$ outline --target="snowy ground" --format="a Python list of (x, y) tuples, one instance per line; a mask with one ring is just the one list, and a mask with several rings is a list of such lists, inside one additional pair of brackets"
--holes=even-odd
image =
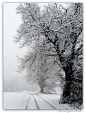
[(26, 103), (26, 102), (30, 97), (30, 95), (26, 93), (21, 92), (23, 93), (19, 92), (4, 92), (4, 109), (25, 109)]
[(25, 110), (30, 109), (49, 109), (47, 110), (52, 109), (52, 110), (55, 109), (73, 109), (73, 108), (69, 106), (71, 105), (65, 104), (59, 104), (60, 95), (58, 94), (48, 94), (36, 93), (38, 92), (34, 93), (25, 91), (21, 92), (4, 92), (4, 104), (3, 108), (6, 109), (27, 109)]

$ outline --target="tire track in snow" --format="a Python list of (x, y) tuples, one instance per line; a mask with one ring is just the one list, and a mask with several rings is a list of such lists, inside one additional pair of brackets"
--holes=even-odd
[(48, 104), (53, 108), (56, 110), (58, 110), (56, 108), (49, 103), (44, 99), (37, 94), (36, 95), (46, 102)]
[(34, 100), (35, 103), (38, 110), (40, 109), (36, 101), (34, 96), (32, 95), (34, 94), (30, 94), (33, 96)]
[(28, 100), (26, 102), (25, 110), (27, 110), (29, 100), (31, 99), (29, 97)]

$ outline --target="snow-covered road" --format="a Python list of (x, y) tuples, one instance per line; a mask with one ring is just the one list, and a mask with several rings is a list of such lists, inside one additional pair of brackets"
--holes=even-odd
[(43, 109), (47, 110), (48, 108), (48, 110), (61, 109), (74, 109), (67, 104), (59, 104), (60, 95), (58, 94), (44, 94), (40, 93), (24, 92), (4, 92), (4, 100), (3, 104), (4, 102), (3, 108), (6, 109), (26, 109), (24, 110), (33, 109), (40, 109), (44, 110)]
[(38, 102), (36, 104), (38, 105), (39, 109), (55, 109), (52, 107), (45, 101), (37, 95), (35, 94), (33, 94), (34, 97), (36, 102)]

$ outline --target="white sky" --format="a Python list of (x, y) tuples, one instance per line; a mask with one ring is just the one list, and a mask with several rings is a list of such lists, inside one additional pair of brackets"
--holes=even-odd
[[(19, 3), (5, 3), (3, 7), (4, 15), (4, 19), (3, 17), (4, 21), (4, 41), (3, 39), (4, 47), (4, 68), (5, 66), (4, 70), (5, 68), (4, 75), (7, 76), (8, 76), (8, 72), (9, 72), (9, 74), (11, 77), (13, 73), (12, 72), (16, 67), (17, 63), (16, 62), (16, 58), (15, 60), (16, 55), (22, 55), (22, 53), (23, 49), (22, 52), (19, 48), (18, 50), (18, 44), (14, 44), (13, 40), (14, 40), (13, 36), (14, 37), (16, 33), (16, 30), (18, 26), (21, 22), (21, 20), (20, 15), (16, 15), (15, 11), (16, 7), (18, 4)], [(8, 71), (8, 70), (10, 70), (12, 71)]]
[(3, 38), (3, 44), (4, 48), (3, 46), (4, 56), (4, 84), (5, 86), (9, 84), (8, 83), (11, 85), (12, 83), (13, 85), (15, 80), (15, 82), (18, 86), (18, 82), (20, 85), (23, 84), (23, 87), (26, 87), (27, 83), (26, 85), (26, 81), (23, 81), (23, 77), (25, 74), (25, 72), (23, 72), (20, 74), (14, 71), (18, 70), (17, 69), (18, 64), (16, 56), (18, 56), (22, 57), (22, 55), (26, 52), (26, 48), (19, 49), (19, 44), (15, 44), (13, 40), (14, 40), (14, 36), (16, 35), (16, 31), (18, 27), (21, 23), (21, 19), (20, 15), (16, 14), (16, 7), (20, 4), (18, 3), (4, 3), (3, 8), (3, 30), (4, 28), (3, 36), (4, 40)]

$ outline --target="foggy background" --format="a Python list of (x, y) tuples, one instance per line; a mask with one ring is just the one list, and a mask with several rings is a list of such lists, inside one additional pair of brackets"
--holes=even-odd
[(16, 35), (16, 31), (18, 27), (21, 23), (21, 16), (18, 14), (16, 14), (16, 7), (20, 4), (18, 3), (4, 3), (3, 6), (3, 61), (4, 59), (3, 64), (3, 75), (4, 89), (2, 89), (6, 92), (15, 91), (32, 90), (31, 91), (36, 89), (39, 90), (39, 87), (38, 86), (33, 84), (33, 85), (30, 84), (25, 81), (27, 80), (24, 80), (24, 77), (26, 73), (25, 72), (19, 73), (15, 71), (17, 71), (18, 61), (17, 63), (17, 58), (16, 56), (22, 57), (24, 53), (25, 54), (27, 50), (26, 48), (19, 49), (19, 44), (14, 44), (16, 43), (12, 40), (14, 40), (14, 36)]

